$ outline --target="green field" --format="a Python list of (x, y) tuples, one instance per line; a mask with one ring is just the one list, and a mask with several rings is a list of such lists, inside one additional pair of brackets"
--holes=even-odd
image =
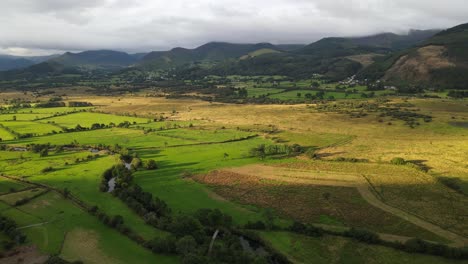
[[(110, 215), (120, 215), (124, 216), (127, 223), (132, 226), (137, 233), (148, 239), (163, 234), (163, 232), (145, 225), (143, 220), (134, 213), (119, 200), (114, 198), (111, 194), (99, 192), (98, 188), (100, 181), (100, 176), (105, 170), (118, 162), (111, 156), (99, 158), (95, 160), (82, 162), (76, 164), (76, 159), (86, 158), (89, 153), (60, 153), (51, 155), (45, 158), (38, 158), (37, 155), (23, 155), (25, 161), (20, 161), (6, 165), (2, 164), (1, 170), (6, 174), (14, 176), (28, 176), (28, 179), (39, 183), (43, 183), (61, 189), (67, 188), (75, 195), (88, 204), (95, 205)], [(11, 157), (11, 154), (2, 152), (0, 155), (0, 160)], [(41, 170), (47, 167), (53, 167), (54, 171), (46, 173), (41, 173)]]
[(5, 129), (1, 127), (0, 128), (0, 138), (3, 140), (1, 141), (6, 140), (10, 140), (15, 138), (15, 135), (14, 135)]
[[(203, 173), (213, 169), (225, 167), (238, 166), (256, 162), (256, 159), (247, 157), (249, 145), (250, 146), (269, 142), (262, 139), (251, 139), (246, 141), (202, 146), (192, 146), (172, 148), (165, 149), (158, 153), (153, 153), (149, 151), (140, 151), (141, 157), (146, 159), (157, 158), (161, 165), (161, 169), (156, 174), (148, 171), (139, 171), (135, 174), (137, 183), (144, 187), (144, 189), (168, 201), (171, 207), (181, 211), (192, 212), (200, 208), (219, 208), (233, 216), (235, 221), (239, 223), (244, 223), (250, 220), (257, 220), (261, 218), (261, 210), (250, 210), (226, 201), (213, 195), (206, 187), (189, 179), (182, 178), (184, 172), (189, 172), (192, 174)], [(224, 153), (226, 153), (230, 156), (224, 159)]]
[(91, 125), (96, 123), (108, 125), (112, 123), (116, 125), (127, 121), (131, 123), (146, 123), (150, 121), (147, 119), (134, 117), (118, 116), (98, 113), (86, 112), (81, 112), (79, 113), (74, 113), (67, 115), (49, 118), (41, 121), (44, 122), (52, 122), (64, 127), (70, 128), (74, 128), (78, 125), (85, 127), (91, 127)]
[[(61, 254), (66, 260), (84, 260), (88, 263), (99, 263), (104, 259), (111, 259), (113, 263), (177, 263), (175, 258), (155, 255), (143, 249), (116, 232), (97, 221), (94, 217), (90, 216), (56, 194), (50, 193), (18, 208), (13, 208), (2, 212), (2, 214), (15, 219), (20, 227), (26, 227), (22, 229), (30, 241), (36, 245), (44, 252), (59, 255), (62, 243), (71, 244), (73, 248), (66, 248)], [(79, 232), (86, 229), (88, 233), (93, 234), (83, 237), (76, 237), (69, 235), (73, 232)], [(43, 225), (27, 227), (29, 225), (33, 225), (43, 223)], [(128, 250), (135, 254), (127, 254)], [(124, 246), (125, 251), (121, 250)]]
[[(304, 176), (286, 173), (277, 177), (292, 177), (287, 180), (259, 178), (254, 174), (229, 175), (226, 171), (240, 169), (247, 165), (280, 167), (300, 171), (308, 177), (324, 177), (328, 175), (356, 175), (364, 178), (373, 187), (372, 192), (386, 204), (413, 214), (458, 235), (466, 233), (466, 226), (457, 214), (464, 214), (465, 196), (439, 182), (436, 177), (449, 175), (468, 180), (466, 162), (462, 158), (466, 151), (466, 128), (449, 124), (454, 121), (463, 122), (468, 117), (464, 111), (457, 111), (462, 102), (427, 104), (423, 101), (414, 100), (413, 112), (433, 115), (433, 122), (422, 122), (417, 128), (409, 128), (403, 121), (379, 116), (380, 112), (367, 111), (363, 117), (350, 118), (347, 107), (366, 111), (367, 100), (357, 100), (366, 87), (354, 87), (358, 92), (347, 96), (356, 100), (329, 102), (338, 105), (329, 110), (322, 105), (241, 105), (141, 97), (123, 98), (119, 101), (98, 97), (89, 98), (99, 111), (116, 113), (79, 112), (57, 115), (77, 110), (68, 108), (40, 109), (17, 109), (15, 113), (0, 114), (1, 124), (19, 134), (33, 134), (26, 138), (14, 139), (15, 135), (1, 128), (0, 173), (66, 191), (87, 205), (94, 206), (110, 217), (120, 215), (135, 234), (145, 240), (168, 237), (171, 232), (162, 225), (153, 226), (146, 223), (146, 215), (136, 212), (125, 202), (111, 194), (99, 190), (104, 171), (122, 162), (121, 156), (138, 157), (145, 165), (150, 160), (156, 160), (157, 169), (151, 170), (143, 166), (133, 172), (133, 182), (152, 195), (166, 202), (174, 216), (192, 214), (202, 208), (218, 209), (231, 216), (235, 226), (240, 227), (249, 222), (271, 221), (280, 227), (286, 227), (294, 220), (308, 223), (329, 225), (334, 228), (359, 227), (390, 235), (415, 236), (444, 243), (454, 242), (397, 214), (381, 210), (365, 199), (356, 188), (338, 184), (349, 180), (345, 177), (328, 186), (315, 186), (301, 181)], [(87, 263), (179, 263), (176, 255), (154, 254), (107, 226), (54, 191), (50, 191), (20, 206), (14, 206), (18, 200), (31, 197), (45, 189), (0, 177), (0, 213), (14, 219), (27, 236), (29, 244), (35, 244), (44, 254), (57, 254), (68, 260), (81, 260)], [(260, 235), (268, 243), (297, 263), (387, 263), (389, 259), (408, 264), (413, 256), (415, 263), (454, 263), (449, 260), (425, 255), (412, 255), (386, 247), (362, 244), (342, 237), (326, 236), (320, 239), (279, 232), (265, 232)], [(252, 147), (277, 145), (281, 146), (299, 144), (302, 151), (290, 156), (283, 153), (262, 158), (252, 156)], [(250, 95), (280, 92), (269, 96), (283, 100), (296, 100), (299, 91), (302, 99), (311, 90), (283, 91), (279, 88), (248, 88)], [(61, 128), (90, 127), (96, 123), (116, 126), (89, 130), (68, 132)], [(51, 144), (45, 156), (30, 150), (32, 144)], [(399, 166), (388, 162), (399, 155), (412, 162), (413, 166)], [(217, 174), (220, 185), (210, 184), (197, 178)], [(169, 113), (176, 108), (168, 120), (156, 122), (147, 117), (159, 118), (159, 113)], [(298, 89), (309, 88), (311, 80), (302, 80)], [(324, 93), (342, 99), (344, 94), (331, 91)], [(429, 165), (429, 172), (418, 168), (418, 162)], [(316, 155), (304, 155), (308, 148), (314, 149)], [(125, 116), (135, 111), (143, 117)], [(129, 127), (115, 127), (127, 120)], [(292, 82), (282, 81), (280, 86), (290, 86)], [(410, 105), (395, 99), (394, 104)], [(275, 173), (266, 171), (267, 176), (273, 177)], [(442, 156), (437, 149), (446, 150)], [(249, 86), (258, 85), (249, 80)]]
[(27, 187), (27, 185), (11, 180), (4, 178), (0, 178), (0, 195), (3, 194), (5, 194), (14, 191), (18, 191)]
[(9, 194), (5, 194), (1, 196), (0, 195), (0, 200), (9, 205), (14, 206), (16, 202), (20, 201), (22, 199), (26, 199), (31, 198), (38, 194), (43, 192), (44, 190), (40, 188), (33, 188), (35, 189), (30, 189), (22, 191)]
[(269, 96), (269, 95), (283, 92), (284, 90), (285, 89), (269, 88), (249, 88), (251, 87), (247, 88), (249, 98), (250, 97)]
[(15, 121), (13, 120), (22, 121), (30, 121), (43, 118), (49, 117), (53, 115), (54, 114), (48, 113), (20, 113), (16, 114), (4, 114), (0, 115), (1, 120), (0, 121)]
[(61, 131), (61, 128), (50, 124), (46, 124), (29, 121), (2, 121), (4, 122), (0, 122), (0, 124), (12, 130), (17, 133), (22, 134), (44, 135), (45, 134), (51, 133), (54, 131), (58, 132)]
[(411, 263), (429, 264), (434, 263), (468, 263), (465, 261), (448, 260), (440, 257), (427, 256), (420, 254), (411, 254), (380, 246), (371, 246), (367, 244), (357, 242), (346, 238), (330, 236), (318, 237), (311, 237), (284, 232), (260, 232), (262, 238), (269, 242), (269, 244), (287, 256), (289, 260), (295, 263), (385, 263)]

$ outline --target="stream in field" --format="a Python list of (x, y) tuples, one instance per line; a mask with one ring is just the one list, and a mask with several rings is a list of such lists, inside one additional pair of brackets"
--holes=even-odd
[[(108, 192), (112, 192), (115, 188), (116, 180), (115, 176), (114, 178), (111, 178), (108, 182)], [(124, 165), (126, 169), (131, 170), (131, 163), (124, 162)]]
[(108, 192), (112, 192), (115, 188), (116, 178), (114, 177), (115, 178), (111, 178), (108, 182)]

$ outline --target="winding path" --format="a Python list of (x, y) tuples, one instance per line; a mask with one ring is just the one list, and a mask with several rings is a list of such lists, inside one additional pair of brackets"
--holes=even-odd
[[(399, 217), (417, 226), (427, 230), (435, 234), (452, 242), (450, 246), (461, 247), (468, 245), (468, 239), (462, 236), (447, 230), (439, 226), (429, 222), (417, 216), (386, 204), (377, 197), (371, 189), (372, 187), (365, 177), (360, 175), (339, 173), (338, 172), (316, 171), (259, 165), (249, 165), (244, 167), (225, 169), (225, 171), (273, 180), (277, 180), (294, 183), (298, 183), (316, 185), (334, 186), (345, 187), (355, 187), (363, 198), (370, 204), (375, 207)], [(397, 238), (401, 236), (395, 236), (382, 234), (382, 239), (386, 236)]]

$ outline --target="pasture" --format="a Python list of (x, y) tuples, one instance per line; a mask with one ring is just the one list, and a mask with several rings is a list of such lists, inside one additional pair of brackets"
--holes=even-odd
[[(442, 102), (434, 99), (393, 99), (387, 104), (371, 99), (360, 100), (364, 87), (355, 87), (360, 92), (348, 94), (347, 100), (306, 105), (239, 105), (184, 99), (169, 99), (137, 96), (106, 97), (81, 95), (70, 100), (93, 102), (92, 112), (79, 112), (80, 108), (44, 108), (16, 109), (14, 113), (0, 114), (2, 149), (0, 153), (0, 170), (3, 175), (12, 176), (67, 191), (87, 204), (96, 206), (108, 215), (120, 215), (136, 234), (145, 239), (167, 237), (170, 233), (146, 224), (144, 219), (111, 193), (98, 191), (103, 172), (121, 162), (119, 154), (111, 151), (117, 144), (144, 162), (155, 159), (158, 170), (139, 168), (133, 172), (134, 182), (153, 195), (165, 201), (175, 214), (190, 214), (201, 208), (216, 208), (232, 216), (235, 225), (241, 226), (249, 222), (266, 221), (272, 211), (275, 224), (284, 227), (294, 221), (344, 228), (362, 227), (382, 234), (421, 238), (448, 244), (453, 242), (442, 234), (377, 204), (381, 203), (462, 237), (466, 235), (466, 196), (440, 182), (438, 177), (459, 178), (463, 189), (468, 181), (468, 150), (467, 129), (462, 126), (453, 126), (450, 122), (465, 122), (468, 118), (466, 102), (458, 101)], [(16, 207), (16, 201), (34, 196), (40, 188), (0, 177), (0, 211), (17, 222), (28, 237), (28, 243), (36, 245), (42, 253), (59, 255), (68, 260), (81, 260), (87, 263), (178, 263), (177, 257), (154, 254), (104, 224), (52, 190)], [(335, 263), (344, 263), (346, 258), (358, 262), (370, 260), (380, 263), (392, 258), (407, 263), (412, 258), (406, 253), (378, 246), (361, 244), (344, 238), (326, 236), (322, 241), (283, 232), (261, 232), (261, 237), (298, 263), (306, 263), (311, 257), (326, 264), (335, 253), (338, 257)], [(261, 145), (269, 145), (298, 144), (306, 150), (313, 148), (315, 160), (304, 154), (289, 158), (284, 155), (268, 156), (264, 159), (251, 156), (251, 149)], [(431, 115), (432, 120), (412, 128), (393, 116), (383, 116), (368, 105), (374, 103), (387, 107), (399, 105), (399, 110)], [(267, 94), (271, 97), (295, 100), (299, 91), (302, 97), (311, 90), (284, 91), (280, 88), (248, 86), (249, 96)], [(418, 254), (413, 263), (451, 263), (451, 261)], [(46, 155), (31, 151), (31, 144), (50, 144)], [(377, 202), (368, 200), (360, 188), (364, 183)], [(410, 162), (406, 165), (389, 164), (396, 156)], [(87, 130), (96, 123), (115, 126)], [(312, 80), (305, 80), (298, 89), (308, 89)], [(82, 131), (61, 131), (74, 128), (82, 126)], [(332, 90), (324, 95), (342, 96)], [(125, 248), (136, 254), (127, 254), (120, 248)], [(129, 126), (116, 127), (127, 120)], [(14, 138), (25, 134), (32, 134), (26, 138)], [(165, 121), (154, 121), (163, 115)], [(292, 85), (284, 81), (280, 86)], [(351, 257), (353, 247), (357, 253)], [(349, 113), (359, 112), (358, 117)]]
[(45, 124), (36, 122), (28, 121), (2, 121), (4, 122), (0, 122), (1, 125), (6, 128), (10, 129), (15, 133), (22, 135), (28, 134), (35, 135), (42, 135), (51, 133), (54, 131), (58, 132), (62, 130), (60, 127), (50, 124)]
[(294, 263), (362, 263), (404, 263), (412, 264), (414, 263), (423, 264), (468, 263), (465, 261), (448, 260), (443, 258), (418, 254), (411, 254), (380, 246), (372, 246), (345, 238), (332, 236), (328, 236), (316, 238), (284, 232), (261, 232), (260, 236), (266, 240), (275, 248), (284, 254)]
[(116, 125), (125, 122), (129, 122), (132, 124), (143, 123), (147, 123), (150, 121), (147, 119), (134, 117), (120, 116), (89, 112), (82, 112), (78, 113), (74, 113), (67, 115), (59, 116), (46, 119), (41, 122), (55, 123), (61, 126), (69, 128), (74, 128), (78, 125), (89, 128), (95, 123), (108, 125), (112, 123)]

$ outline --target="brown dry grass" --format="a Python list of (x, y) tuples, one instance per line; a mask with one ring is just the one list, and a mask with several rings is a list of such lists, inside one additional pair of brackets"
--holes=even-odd
[[(273, 125), (284, 131), (290, 131), (292, 135), (302, 134), (309, 137), (316, 135), (332, 134), (353, 137), (352, 142), (347, 144), (321, 150), (320, 153), (331, 158), (339, 156), (365, 158), (374, 161), (388, 161), (395, 157), (399, 156), (409, 160), (420, 160), (432, 168), (432, 172), (447, 176), (468, 177), (468, 130), (450, 128), (449, 122), (453, 121), (452, 116), (458, 121), (468, 120), (468, 104), (464, 101), (447, 101), (424, 99), (409, 100), (410, 103), (415, 103), (420, 109), (419, 113), (433, 116), (433, 123), (424, 123), (413, 130), (399, 121), (393, 121), (391, 126), (377, 122), (378, 118), (373, 114), (363, 118), (350, 118), (346, 115), (335, 113), (322, 113), (304, 105), (241, 105), (214, 103), (195, 100), (169, 100), (162, 98), (134, 96), (111, 97), (89, 96), (84, 95), (69, 100), (89, 101), (100, 106), (99, 110), (112, 113), (120, 113), (135, 114), (151, 117), (157, 117), (161, 114), (177, 120), (209, 120), (208, 124), (229, 127), (258, 128)], [(172, 114), (173, 109), (178, 113)], [(394, 102), (401, 102), (399, 98)]]
[(349, 226), (368, 228), (375, 231), (410, 236), (421, 236), (426, 239), (435, 240), (439, 239), (435, 235), (370, 205), (363, 199), (355, 188), (347, 187), (316, 185), (305, 183), (300, 180), (286, 181), (281, 177), (270, 177), (264, 178), (249, 174), (242, 174), (236, 173), (231, 170), (215, 171), (205, 175), (196, 175), (195, 180), (213, 187), (214, 191), (227, 198), (238, 202), (273, 209), (278, 213), (283, 216), (305, 222), (316, 223), (324, 216), (331, 217)]
[(369, 54), (362, 54), (345, 57), (351, 60), (355, 61), (361, 64), (365, 67), (369, 66), (370, 65), (374, 62), (374, 58), (383, 55), (371, 53)]
[(98, 234), (92, 231), (83, 229), (75, 229), (67, 234), (66, 239), (64, 243), (61, 255), (64, 259), (71, 261), (80, 260), (85, 263), (96, 264), (111, 264), (120, 263), (119, 261), (105, 254), (99, 247), (99, 238)]
[(414, 79), (422, 81), (430, 81), (430, 72), (435, 69), (451, 67), (455, 66), (455, 64), (449, 61), (445, 54), (447, 50), (444, 46), (438, 46), (430, 45), (418, 49), (416, 55), (406, 55), (401, 57), (387, 72), (384, 77), (385, 80), (395, 78), (395, 76), (403, 80)]
[(34, 246), (22, 246), (6, 253), (6, 255), (8, 257), (0, 258), (0, 263), (5, 264), (16, 264), (20, 263), (25, 264), (40, 264), (45, 263), (45, 261), (50, 257), (42, 253)]
[(302, 161), (279, 165), (297, 169), (332, 172), (338, 175), (341, 173), (361, 175), (367, 178), (383, 201), (387, 204), (419, 216), (424, 219), (459, 234), (468, 236), (468, 224), (467, 220), (468, 212), (468, 198), (446, 187), (438, 182), (435, 178), (428, 174), (406, 166), (398, 166), (386, 164), (362, 163), (347, 163), (315, 161)]

